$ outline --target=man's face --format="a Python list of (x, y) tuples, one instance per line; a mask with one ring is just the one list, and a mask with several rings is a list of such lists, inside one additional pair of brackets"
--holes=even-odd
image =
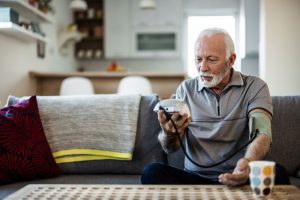
[(203, 82), (204, 86), (209, 88), (220, 87), (227, 83), (230, 70), (233, 64), (234, 60), (231, 63), (230, 58), (226, 61), (226, 47), (223, 35), (219, 34), (216, 34), (209, 37), (204, 37), (196, 42), (195, 51), (195, 61), (200, 80)]

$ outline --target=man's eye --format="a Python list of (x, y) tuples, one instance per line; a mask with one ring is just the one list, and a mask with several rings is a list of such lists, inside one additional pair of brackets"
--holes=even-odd
[(213, 63), (218, 61), (216, 60), (218, 59), (211, 58), (207, 60), (210, 60), (208, 61)]
[(199, 64), (202, 60), (201, 58), (197, 58), (196, 60)]

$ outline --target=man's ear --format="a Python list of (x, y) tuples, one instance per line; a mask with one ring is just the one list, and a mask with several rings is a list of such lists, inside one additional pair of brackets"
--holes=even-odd
[(233, 52), (229, 58), (229, 62), (228, 64), (231, 68), (234, 64), (236, 59), (236, 54), (234, 53)]

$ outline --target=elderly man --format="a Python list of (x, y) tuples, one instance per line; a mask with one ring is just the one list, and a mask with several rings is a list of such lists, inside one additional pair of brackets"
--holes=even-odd
[[(184, 81), (177, 89), (175, 98), (185, 100), (191, 111), (191, 118), (186, 114), (180, 117), (178, 113), (173, 114), (171, 118), (174, 122), (178, 133), (184, 142), (187, 154), (194, 162), (185, 157), (185, 169), (181, 170), (162, 163), (153, 163), (145, 166), (141, 178), (142, 184), (221, 184), (235, 186), (247, 183), (249, 175), (249, 161), (263, 159), (269, 150), (272, 141), (271, 128), (271, 121), (273, 109), (267, 84), (257, 77), (244, 75), (233, 69), (236, 57), (233, 40), (225, 30), (213, 28), (215, 29), (207, 29), (200, 33), (195, 45), (195, 62), (199, 76), (196, 78)], [(181, 148), (173, 123), (160, 110), (158, 117), (162, 130), (158, 138), (164, 150), (169, 154)], [(223, 160), (249, 141), (250, 135), (254, 130), (258, 130), (258, 135), (250, 145), (236, 154), (227, 161), (213, 167), (200, 167), (207, 165), (212, 165)], [(275, 182), (279, 184), (289, 184), (287, 172), (282, 166), (277, 165), (277, 174)]]

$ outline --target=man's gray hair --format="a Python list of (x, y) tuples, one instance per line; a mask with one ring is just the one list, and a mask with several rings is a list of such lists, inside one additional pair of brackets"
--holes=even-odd
[(206, 36), (209, 37), (216, 34), (222, 34), (224, 37), (226, 48), (226, 60), (229, 59), (229, 58), (233, 52), (235, 55), (235, 50), (234, 43), (231, 37), (227, 31), (223, 29), (217, 28), (209, 28), (204, 30), (198, 35), (197, 41), (202, 38)]

